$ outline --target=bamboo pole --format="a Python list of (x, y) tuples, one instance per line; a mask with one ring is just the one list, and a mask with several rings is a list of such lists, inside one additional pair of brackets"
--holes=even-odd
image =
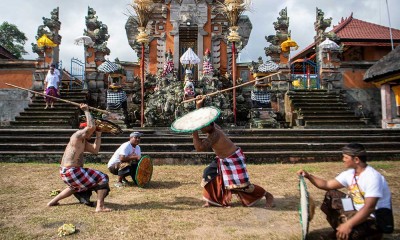
[[(35, 91), (21, 87), (12, 84), (6, 83), (5, 84), (7, 85), (16, 88), (24, 90), (37, 94), (47, 97), (48, 97), (71, 104), (79, 107), (80, 105), (80, 104), (75, 102), (59, 98), (45, 94)], [(112, 114), (111, 112), (104, 110), (88, 106), (89, 109), (92, 110), (99, 112), (108, 114)]]
[[(206, 97), (215, 95), (238, 88), (249, 84), (254, 82), (262, 80), (266, 78), (271, 77), (275, 75), (282, 73), (280, 71), (278, 72), (273, 74), (257, 79), (241, 84), (233, 87), (228, 88), (221, 90), (219, 90), (215, 92), (204, 95), (202, 96)], [(196, 100), (196, 98), (192, 98), (181, 102), (181, 104), (191, 102)]]

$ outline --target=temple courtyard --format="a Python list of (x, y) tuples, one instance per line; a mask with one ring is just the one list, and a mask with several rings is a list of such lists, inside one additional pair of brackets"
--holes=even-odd
[[(70, 239), (302, 239), (299, 211), (300, 196), (296, 171), (302, 168), (317, 176), (331, 179), (344, 169), (339, 155), (337, 162), (329, 162), (313, 163), (248, 165), (250, 180), (254, 183), (262, 186), (275, 196), (275, 207), (271, 209), (262, 208), (265, 202), (260, 202), (253, 207), (244, 208), (234, 196), (232, 208), (202, 208), (202, 188), (200, 184), (202, 173), (205, 165), (155, 165), (151, 182), (144, 189), (132, 185), (121, 188), (115, 188), (116, 177), (109, 175), (111, 191), (105, 202), (106, 206), (115, 210), (108, 213), (95, 213), (93, 208), (80, 204), (73, 196), (61, 201), (59, 206), (47, 207), (46, 203), (52, 198), (51, 191), (64, 189), (66, 185), (61, 180), (58, 173), (59, 164), (33, 163), (0, 163), (0, 216), (0, 239), (59, 239), (58, 228), (65, 224), (73, 224), (77, 231), (72, 235), (63, 238)], [(400, 239), (400, 182), (398, 175), (400, 168), (400, 161), (371, 161), (370, 165), (380, 171), (386, 178), (393, 195), (393, 205), (395, 221), (395, 232), (391, 235), (385, 235), (383, 239)], [(309, 193), (317, 205), (314, 218), (309, 225), (308, 239), (319, 239), (332, 231), (319, 207), (325, 193), (306, 181)], [(85, 166), (109, 173), (105, 164), (86, 164)], [(92, 194), (92, 201), (96, 201), (96, 194)]]

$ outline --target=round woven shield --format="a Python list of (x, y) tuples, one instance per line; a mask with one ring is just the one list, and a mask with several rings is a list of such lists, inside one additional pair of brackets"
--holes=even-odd
[[(116, 135), (123, 133), (122, 129), (117, 125), (114, 123), (110, 121), (94, 117), (96, 128), (97, 131), (100, 131), (104, 133), (110, 133)], [(86, 122), (86, 118), (85, 116), (81, 116), (81, 121)]]
[(99, 119), (96, 118), (95, 120), (96, 128), (100, 130), (102, 132), (110, 133), (116, 135), (123, 133), (122, 129), (117, 125), (107, 120)]
[(190, 112), (179, 118), (173, 122), (170, 129), (176, 132), (192, 132), (200, 129), (206, 126), (207, 126), (218, 118), (220, 114), (220, 110), (218, 108), (214, 107), (203, 107)]
[(139, 162), (136, 170), (135, 179), (136, 182), (139, 187), (143, 187), (149, 183), (151, 179), (153, 170), (153, 165), (152, 161), (149, 156), (145, 155), (146, 156), (142, 156)]
[(302, 239), (305, 240), (307, 237), (309, 226), (310, 216), (309, 211), (310, 213), (309, 204), (309, 193), (308, 193), (306, 184), (303, 176), (299, 176), (299, 181), (300, 201), (299, 212), (301, 228), (302, 230)]

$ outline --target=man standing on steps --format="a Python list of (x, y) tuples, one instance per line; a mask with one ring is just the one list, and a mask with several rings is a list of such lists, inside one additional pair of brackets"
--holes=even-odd
[[(92, 117), (86, 104), (81, 104), (80, 107), (85, 113), (87, 121), (87, 126), (84, 128), (79, 130), (72, 135), (61, 160), (60, 173), (62, 179), (68, 186), (58, 195), (51, 200), (47, 205), (52, 206), (58, 205), (59, 201), (70, 196), (75, 193), (79, 193), (93, 190), (97, 192), (98, 201), (97, 201), (96, 212), (106, 212), (111, 211), (111, 209), (104, 207), (104, 200), (110, 190), (108, 183), (109, 179), (107, 175), (99, 171), (92, 169), (83, 167), (84, 163), (83, 156), (84, 152), (88, 152), (98, 154), (101, 142), (101, 132), (96, 130), (96, 128), (94, 119)], [(95, 131), (96, 131), (96, 138), (93, 144), (88, 141)]]
[[(44, 94), (55, 97), (60, 97), (60, 84), (61, 86), (60, 74), (58, 69), (56, 73), (55, 64), (51, 64), (50, 69), (44, 81)], [(53, 98), (49, 97), (45, 97), (45, 99), (46, 105), (44, 109), (47, 109), (50, 102), (51, 108), (54, 108), (54, 102), (57, 101)]]

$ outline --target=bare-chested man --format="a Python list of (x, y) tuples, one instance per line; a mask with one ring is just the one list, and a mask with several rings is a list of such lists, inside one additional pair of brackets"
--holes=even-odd
[[(92, 117), (86, 104), (81, 104), (80, 107), (84, 112), (87, 120), (86, 127), (77, 131), (72, 135), (62, 158), (60, 169), (60, 173), (62, 180), (69, 186), (47, 204), (49, 206), (53, 206), (58, 205), (60, 200), (68, 197), (75, 193), (80, 193), (93, 190), (97, 192), (97, 199), (96, 212), (106, 212), (111, 211), (111, 209), (104, 207), (104, 200), (110, 189), (108, 184), (109, 180), (107, 175), (99, 171), (88, 168), (83, 168), (84, 163), (83, 156), (84, 152), (88, 152), (98, 154), (101, 142), (101, 132), (97, 131), (94, 120)], [(96, 130), (96, 138), (93, 144), (88, 141)]]
[[(206, 202), (203, 207), (214, 206), (230, 206), (232, 194), (237, 194), (241, 201), (243, 206), (252, 206), (265, 196), (266, 202), (265, 208), (269, 208), (273, 206), (273, 195), (266, 191), (260, 186), (250, 183), (245, 162), (245, 157), (241, 149), (236, 146), (223, 132), (219, 126), (212, 122), (211, 124), (202, 128), (201, 132), (206, 134), (208, 138), (200, 139), (198, 131), (193, 131), (193, 143), (196, 150), (200, 152), (212, 149), (217, 156), (215, 160), (204, 170), (202, 185), (204, 187), (203, 194), (203, 198)], [(196, 96), (196, 107), (199, 108), (203, 105), (204, 100), (204, 96)]]

